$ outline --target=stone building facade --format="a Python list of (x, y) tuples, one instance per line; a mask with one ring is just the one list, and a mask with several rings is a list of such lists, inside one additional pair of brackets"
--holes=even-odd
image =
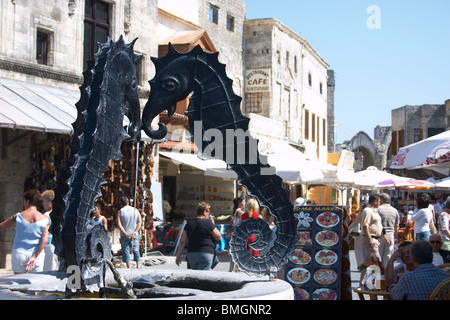
[(400, 148), (414, 143), (440, 133), (449, 129), (450, 124), (448, 121), (450, 114), (450, 100), (446, 100), (444, 104), (409, 105), (398, 108), (391, 111), (392, 123), (392, 154), (395, 156)]
[(245, 84), (245, 101), (244, 110), (247, 115), (252, 113), (281, 122), (283, 127), (283, 138), (292, 144), (296, 145), (312, 158), (317, 158), (326, 162), (328, 147), (328, 142), (327, 75), (328, 63), (311, 47), (307, 41), (274, 18), (264, 19), (246, 20), (245, 27), (244, 68), (246, 73)]
[(243, 68), (242, 64), (243, 48), (243, 38), (244, 22), (246, 18), (246, 4), (239, 0), (217, 0), (213, 1), (205, 0), (165, 0), (159, 2), (159, 8), (173, 16), (162, 21), (160, 17), (159, 29), (165, 29), (165, 33), (159, 32), (159, 40), (162, 44), (166, 38), (178, 32), (186, 32), (201, 29), (205, 30), (215, 48), (219, 53), (219, 62), (226, 64), (227, 76), (233, 80), (233, 89), (237, 95), (242, 96), (243, 80)]

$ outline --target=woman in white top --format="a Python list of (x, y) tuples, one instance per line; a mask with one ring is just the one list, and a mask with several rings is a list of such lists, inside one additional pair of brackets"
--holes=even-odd
[(441, 236), (443, 244), (441, 248), (445, 250), (450, 251), (450, 197), (448, 197), (446, 201), (444, 210), (440, 213), (439, 218), (439, 233)]
[(411, 215), (411, 220), (414, 221), (414, 231), (416, 240), (421, 240), (428, 241), (431, 234), (430, 228), (430, 224), (433, 220), (433, 213), (428, 209), (429, 203), (428, 197), (424, 196), (419, 196), (417, 199), (417, 206), (418, 210)]
[(98, 225), (103, 225), (106, 231), (108, 230), (107, 227), (107, 219), (102, 215), (101, 214), (101, 206), (99, 203), (95, 203), (95, 208), (93, 212), (94, 215), (91, 220), (91, 223), (93, 226)]
[(37, 189), (28, 190), (24, 195), (24, 210), (11, 217), (0, 224), (0, 231), (2, 231), (15, 226), (16, 230), (16, 234), (11, 255), (11, 262), (14, 273), (23, 273), (33, 271), (42, 271), (44, 259), (44, 255), (40, 254), (44, 249), (48, 242), (49, 232), (49, 219), (36, 209), (41, 205), (41, 194)]

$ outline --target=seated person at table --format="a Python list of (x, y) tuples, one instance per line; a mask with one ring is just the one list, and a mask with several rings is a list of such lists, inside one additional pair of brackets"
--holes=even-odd
[(447, 273), (440, 268), (432, 264), (433, 257), (431, 245), (426, 241), (418, 240), (411, 245), (411, 256), (413, 261), (416, 266), (415, 270), (403, 275), (400, 279), (397, 284), (392, 287), (391, 291), (393, 300), (425, 300), (430, 293), (443, 281), (448, 277)]
[[(398, 248), (392, 255), (388, 261), (385, 269), (386, 283), (389, 285), (397, 283), (398, 279), (404, 274), (411, 271), (415, 270), (416, 266), (414, 264), (410, 254), (410, 248), (412, 243), (408, 241), (405, 241), (400, 244)], [(397, 266), (393, 266), (398, 258), (402, 261)]]
[(441, 235), (437, 234), (431, 234), (429, 238), (429, 244), (431, 245), (433, 253), (433, 264), (437, 266), (441, 265), (445, 263), (450, 263), (450, 251), (444, 250), (442, 248), (443, 243), (442, 240)]

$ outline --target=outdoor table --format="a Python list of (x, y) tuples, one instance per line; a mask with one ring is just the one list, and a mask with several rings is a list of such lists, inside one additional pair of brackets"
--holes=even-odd
[(358, 294), (360, 300), (366, 300), (364, 296), (365, 294), (369, 295), (370, 300), (378, 300), (378, 297), (383, 297), (383, 300), (391, 300), (391, 293), (386, 291), (367, 290), (362, 288), (356, 288), (352, 290)]

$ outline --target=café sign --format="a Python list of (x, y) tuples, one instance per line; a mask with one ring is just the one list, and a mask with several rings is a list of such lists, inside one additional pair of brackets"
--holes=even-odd
[(247, 93), (266, 92), (270, 92), (270, 77), (271, 69), (270, 68), (266, 69), (254, 69), (246, 70), (245, 83), (245, 92)]

